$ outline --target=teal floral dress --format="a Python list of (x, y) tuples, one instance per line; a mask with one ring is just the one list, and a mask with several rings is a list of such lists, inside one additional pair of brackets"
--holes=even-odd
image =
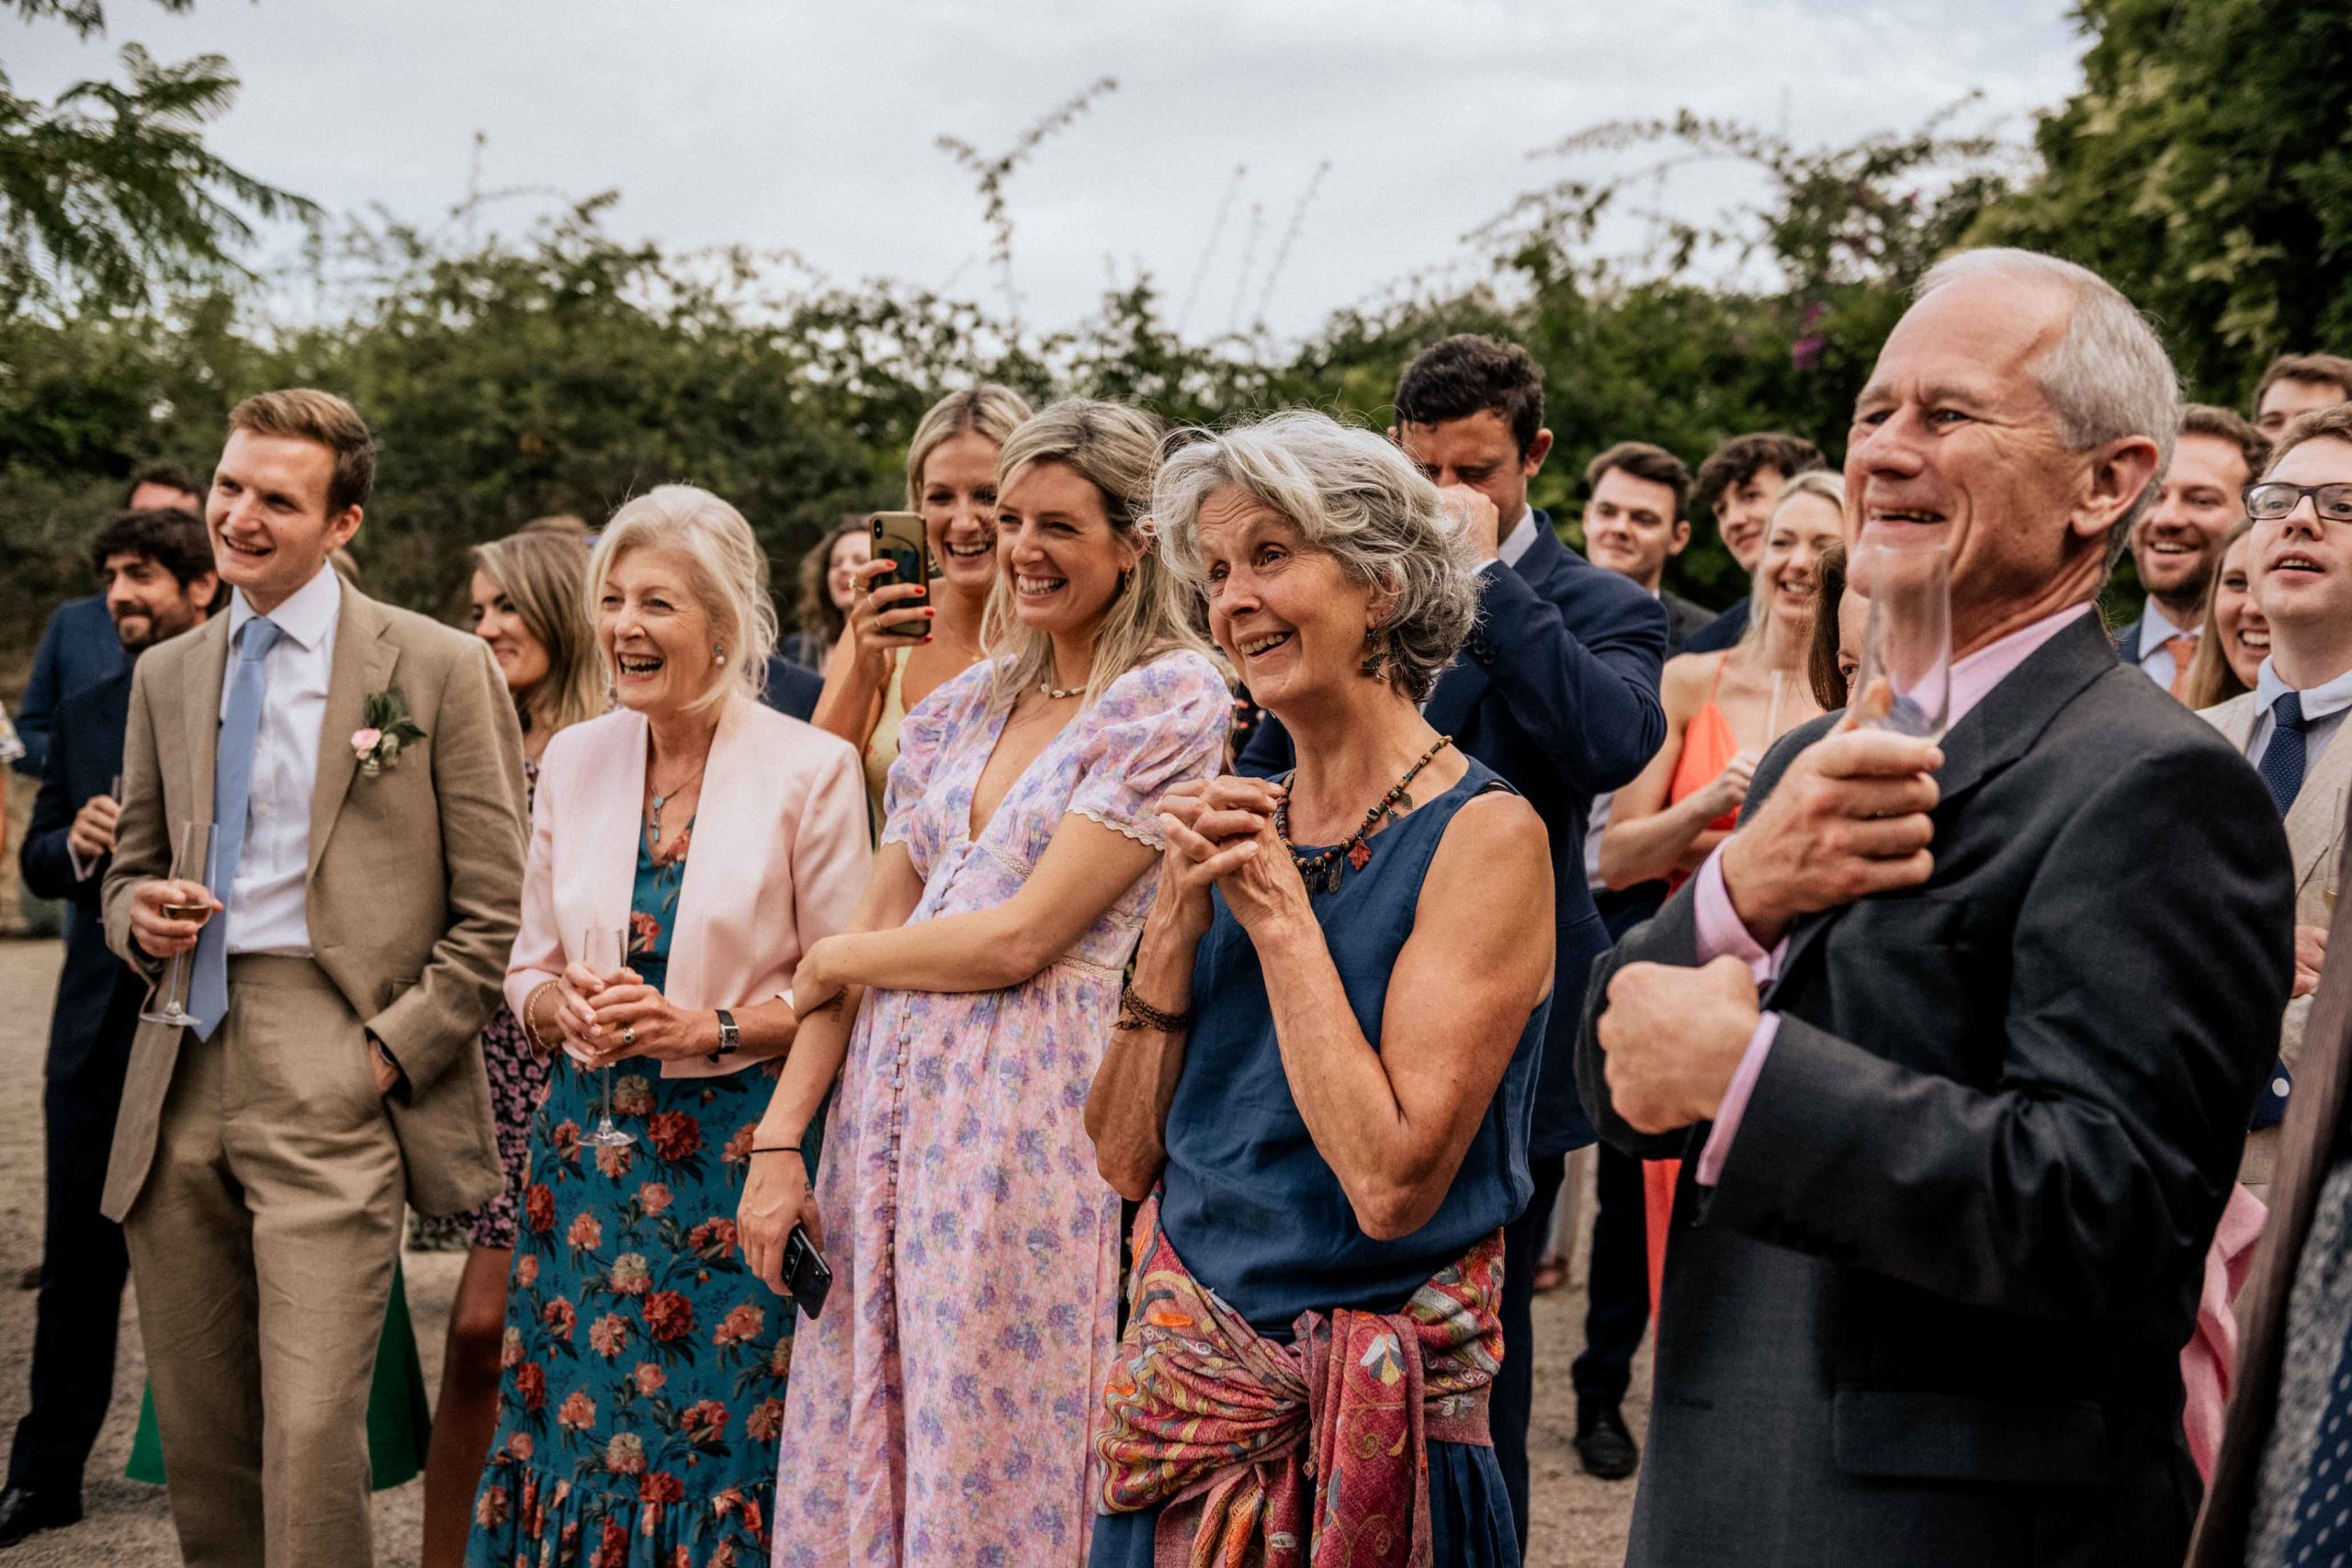
[[(748, 1568), (765, 1560), (795, 1313), (742, 1267), (734, 1223), (754, 1127), (774, 1089), (773, 1074), (753, 1069), (717, 1077), (663, 1078), (653, 1064), (626, 1063), (614, 1073), (614, 1119), (638, 1141), (618, 1149), (583, 1149), (578, 1139), (602, 1111), (602, 1077), (560, 1056), (535, 1122), (508, 1297), (500, 1425), (477, 1499), (468, 1568), (571, 1563), (585, 1568)], [(691, 825), (665, 861), (640, 840), (630, 917), (629, 965), (658, 989), (666, 980), (671, 926), (692, 840)]]

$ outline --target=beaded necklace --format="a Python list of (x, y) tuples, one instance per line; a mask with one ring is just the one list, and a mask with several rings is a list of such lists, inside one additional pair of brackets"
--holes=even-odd
[(1335, 894), (1340, 886), (1341, 863), (1359, 872), (1368, 863), (1372, 851), (1366, 840), (1377, 823), (1400, 805), (1408, 812), (1415, 807), (1407, 787), (1439, 752), (1453, 743), (1453, 737), (1442, 736), (1404, 773), (1396, 784), (1368, 811), (1362, 824), (1347, 840), (1311, 855), (1300, 854), (1289, 836), (1289, 797), (1286, 792), (1275, 806), (1272, 823), (1279, 839), (1292, 852), (1310, 893), (1318, 890)]

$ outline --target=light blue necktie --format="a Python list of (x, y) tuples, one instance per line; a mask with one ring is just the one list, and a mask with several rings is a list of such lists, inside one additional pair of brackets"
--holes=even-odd
[(226, 953), (228, 908), (247, 827), (252, 776), (266, 686), (265, 656), (281, 635), (281, 628), (266, 617), (255, 616), (243, 626), (216, 749), (214, 799), (215, 897), (224, 907), (204, 924), (195, 953), (190, 1001), (198, 1038), (209, 1040), (227, 1010)]

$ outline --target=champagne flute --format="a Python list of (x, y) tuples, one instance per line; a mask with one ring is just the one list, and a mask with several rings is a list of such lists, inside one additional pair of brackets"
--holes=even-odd
[[(625, 967), (625, 931), (617, 928), (590, 928), (584, 934), (581, 963), (608, 982)], [(635, 1135), (617, 1127), (613, 1119), (613, 1067), (608, 1064), (603, 1070), (603, 1108), (597, 1125), (579, 1138), (582, 1145), (594, 1147), (621, 1147), (636, 1143)]]
[(1849, 581), (1869, 601), (1864, 646), (1853, 687), (1855, 710), (1860, 724), (1932, 740), (1939, 739), (1947, 728), (1951, 694), (1951, 614), (1949, 558), (1939, 543), (1929, 541), (1866, 541), (1860, 545)]
[[(178, 849), (171, 871), (175, 882), (198, 884), (207, 890), (214, 889), (217, 873), (215, 828), (209, 823), (184, 822), (178, 829)], [(187, 1010), (194, 948), (175, 955), (169, 962), (160, 993), (160, 1003), (141, 1012), (141, 1021), (176, 1027), (190, 1026), (198, 1021)], [(165, 902), (161, 909), (165, 919), (206, 922), (214, 911), (209, 891), (202, 900)]]

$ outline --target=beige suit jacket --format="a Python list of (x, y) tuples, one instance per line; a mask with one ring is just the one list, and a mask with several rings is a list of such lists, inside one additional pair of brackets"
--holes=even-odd
[[(407, 1081), (386, 1103), (404, 1158), (409, 1202), (428, 1215), (464, 1212), (503, 1188), (479, 1035), (495, 1005), (517, 928), (526, 825), (520, 734), (511, 701), (484, 643), (437, 623), (375, 602), (344, 584), (311, 810), (306, 909), (314, 961), (398, 1063)], [(108, 943), (143, 970), (156, 967), (130, 937), (130, 894), (140, 882), (169, 874), (175, 824), (212, 819), (215, 752), (231, 617), (224, 615), (145, 653), (135, 667), (123, 762), (125, 798), (102, 899)], [(184, 1032), (142, 1022), (135, 1038), (103, 1199), (104, 1213), (119, 1221), (132, 1209), (148, 1174)], [(361, 775), (348, 738), (361, 727), (366, 697), (397, 686), (424, 735), (373, 778)]]
[[(2352, 788), (2352, 733), (2339, 732), (2311, 766), (2285, 819), (2296, 882), (2296, 923), (2326, 928), (2332, 922), (2328, 897), (2344, 848), (2347, 788)], [(2259, 715), (2254, 694), (2247, 693), (2199, 712), (2244, 755)], [(2240, 1179), (2262, 1195), (2272, 1178), (2279, 1130), (2274, 1127), (2250, 1135)], [(2299, 1072), (2313, 997), (2307, 996), (2290, 1001), (2282, 1023), (2280, 1055), (2291, 1073)]]

